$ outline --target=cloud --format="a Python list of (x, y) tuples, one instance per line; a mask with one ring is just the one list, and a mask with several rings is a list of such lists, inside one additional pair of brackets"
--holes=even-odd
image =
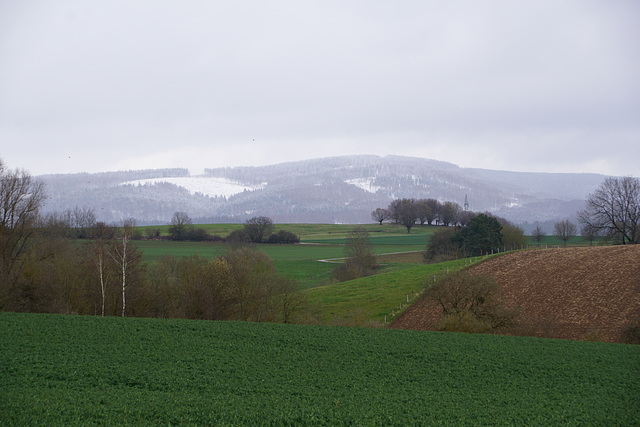
[(640, 8), (635, 2), (578, 1), (552, 2), (409, 1), (398, 4), (359, 1), (295, 2), (176, 2), (139, 1), (87, 2), (70, 0), (52, 3), (11, 2), (0, 5), (0, 138), (7, 142), (0, 153), (10, 165), (25, 167), (36, 173), (172, 166), (199, 169), (209, 166), (268, 163), (345, 154), (398, 154), (431, 157), (467, 166), (520, 170), (577, 171), (640, 175), (640, 166), (627, 160), (638, 156), (640, 97), (640, 30), (637, 24)]

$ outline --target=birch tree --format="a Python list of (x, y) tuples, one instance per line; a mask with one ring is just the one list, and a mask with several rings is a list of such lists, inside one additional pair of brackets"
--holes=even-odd
[(121, 293), (122, 309), (121, 316), (125, 318), (126, 312), (126, 296), (127, 288), (130, 284), (130, 276), (138, 269), (141, 259), (141, 255), (135, 246), (131, 241), (134, 230), (130, 223), (125, 222), (122, 230), (122, 234), (120, 239), (116, 241), (112, 248), (111, 257), (119, 268), (122, 281)]

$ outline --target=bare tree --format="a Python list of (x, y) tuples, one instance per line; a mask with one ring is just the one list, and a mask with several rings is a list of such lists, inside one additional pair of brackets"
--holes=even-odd
[(173, 216), (170, 223), (169, 232), (171, 236), (172, 240), (186, 240), (188, 237), (191, 225), (192, 225), (192, 220), (186, 212), (176, 211)]
[(345, 248), (345, 259), (344, 263), (339, 265), (334, 269), (333, 276), (339, 281), (345, 281), (367, 276), (374, 274), (377, 267), (375, 255), (373, 253), (369, 239), (369, 235), (367, 231), (361, 228), (357, 228), (350, 232)]
[(385, 220), (389, 219), (391, 215), (389, 211), (386, 209), (378, 208), (371, 213), (371, 218), (375, 221), (379, 223), (381, 225)]
[(432, 225), (432, 224), (439, 216), (441, 212), (442, 205), (437, 199), (429, 198), (424, 201), (428, 208), (426, 220), (428, 225)]
[(555, 222), (554, 229), (554, 235), (563, 241), (565, 247), (568, 241), (577, 234), (577, 229), (576, 225), (571, 222), (567, 219), (556, 223)]
[(130, 224), (124, 223), (121, 239), (115, 242), (112, 248), (111, 256), (118, 266), (121, 272), (122, 286), (122, 317), (125, 317), (126, 311), (126, 292), (130, 273), (137, 267), (140, 262), (141, 256), (135, 247), (131, 242), (132, 236), (134, 231)]
[(583, 239), (589, 241), (590, 245), (591, 247), (598, 236), (598, 231), (587, 225), (584, 225), (581, 229), (581, 235)]
[(631, 177), (607, 178), (593, 194), (589, 195), (586, 204), (586, 208), (578, 213), (579, 222), (593, 232), (600, 234), (606, 237), (619, 239), (622, 244), (633, 243), (638, 243), (640, 239), (640, 179)]
[(426, 200), (424, 199), (419, 199), (421, 200), (416, 200), (416, 205), (417, 217), (418, 221), (419, 219), (420, 225), (424, 225), (427, 220), (427, 219), (430, 214), (430, 209), (428, 205), (426, 204)]
[(458, 217), (462, 209), (458, 203), (446, 201), (442, 206), (440, 217), (441, 221), (445, 226), (449, 226), (450, 224), (454, 225), (458, 222)]
[(96, 272), (100, 284), (101, 298), (101, 316), (105, 317), (105, 311), (106, 289), (110, 276), (109, 260), (111, 257), (107, 256), (108, 248), (113, 245), (113, 240), (115, 237), (113, 229), (102, 222), (95, 223), (93, 234), (94, 239), (89, 246), (89, 252), (96, 268)]
[(40, 208), (46, 198), (44, 186), (41, 182), (35, 180), (24, 170), (11, 171), (6, 169), (0, 159), (0, 285), (14, 272), (16, 266), (28, 251), (30, 239), (34, 233)]
[(389, 211), (390, 215), (390, 219), (392, 219), (395, 223), (399, 223), (400, 221), (400, 209), (401, 199), (396, 199), (392, 201), (391, 201), (387, 209)]
[(74, 229), (75, 233), (75, 237), (82, 238), (87, 238), (90, 234), (90, 230), (96, 225), (96, 216), (94, 210), (90, 208), (81, 208), (77, 206), (73, 210), (69, 210), (67, 214), (70, 220), (70, 227)]
[(248, 220), (244, 223), (244, 229), (248, 236), (251, 242), (258, 243), (262, 242), (270, 235), (273, 230), (273, 222), (270, 218), (263, 216), (255, 217)]
[(532, 235), (535, 241), (537, 242), (538, 246), (540, 246), (541, 242), (546, 235), (546, 234), (539, 225), (536, 225), (536, 228), (532, 231)]
[(410, 233), (411, 228), (415, 225), (418, 218), (418, 206), (415, 199), (401, 199), (398, 204), (396, 209), (398, 221), (407, 228), (407, 233)]

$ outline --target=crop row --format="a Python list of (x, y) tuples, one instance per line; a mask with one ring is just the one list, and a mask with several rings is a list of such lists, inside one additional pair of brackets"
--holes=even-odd
[(638, 346), (494, 336), (387, 330), (202, 321), (21, 314), (1, 313), (0, 318), (0, 422), (4, 425), (46, 424), (159, 424), (334, 425), (442, 423), (462, 424), (565, 423), (634, 424), (640, 422), (638, 405), (640, 353)]

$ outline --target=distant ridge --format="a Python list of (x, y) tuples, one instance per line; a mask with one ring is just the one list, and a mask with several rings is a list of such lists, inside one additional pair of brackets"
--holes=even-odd
[[(518, 223), (542, 222), (574, 217), (586, 198), (606, 177), (598, 174), (512, 172), (459, 167), (451, 163), (415, 157), (360, 155), (321, 158), (262, 166), (247, 166), (204, 169), (204, 175), (192, 176), (184, 168), (39, 176), (47, 185), (49, 197), (44, 211), (62, 211), (76, 206), (93, 208), (100, 221), (115, 222), (134, 217), (140, 224), (167, 224), (175, 211), (185, 211), (195, 220), (201, 222), (241, 222), (252, 216), (265, 214), (277, 222), (370, 223), (370, 212), (379, 207), (385, 207), (395, 198), (431, 198), (463, 204), (466, 196), (472, 211), (489, 211)], [(226, 186), (224, 191), (215, 185)]]

